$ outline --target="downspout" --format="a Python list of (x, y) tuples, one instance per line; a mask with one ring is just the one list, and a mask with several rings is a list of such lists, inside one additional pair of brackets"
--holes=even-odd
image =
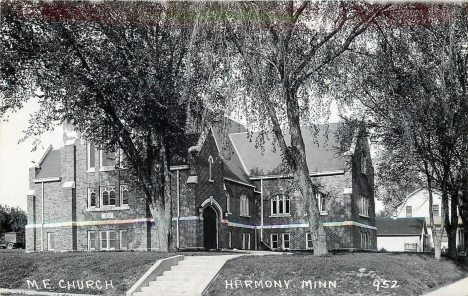
[(44, 223), (44, 182), (41, 182), (42, 186), (41, 191), (42, 204), (41, 214), (41, 251), (44, 251), (44, 237), (43, 233)]
[(180, 187), (179, 180), (179, 170), (177, 170), (177, 179), (176, 183), (177, 191), (177, 211), (176, 230), (176, 240), (177, 238), (176, 246), (178, 250), (180, 247), (180, 236), (179, 229), (180, 211), (180, 190), (179, 185)]
[(261, 199), (261, 220), (260, 237), (260, 241), (263, 241), (263, 235), (264, 217), (263, 200), (263, 179), (260, 179), (260, 183)]

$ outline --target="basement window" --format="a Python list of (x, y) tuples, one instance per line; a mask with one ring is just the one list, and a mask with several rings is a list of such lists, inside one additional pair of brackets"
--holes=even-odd
[(100, 234), (100, 250), (115, 250), (116, 244), (116, 232), (114, 231), (101, 231)]
[(278, 234), (271, 234), (271, 241), (270, 239), (271, 244), (271, 248), (273, 249), (277, 249), (278, 247)]
[(313, 249), (313, 242), (311, 233), (306, 233), (306, 249)]

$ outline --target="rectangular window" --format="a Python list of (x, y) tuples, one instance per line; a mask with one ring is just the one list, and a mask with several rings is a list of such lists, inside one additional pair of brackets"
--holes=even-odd
[(277, 249), (278, 247), (278, 234), (271, 234), (271, 248), (273, 249)]
[(288, 233), (283, 233), (282, 236), (282, 249), (290, 249), (290, 234)]
[(439, 205), (433, 205), (433, 215), (434, 217), (438, 217), (439, 215)]
[(95, 169), (95, 156), (96, 152), (95, 145), (91, 143), (90, 142), (87, 146), (87, 167), (88, 171), (93, 172)]
[(116, 153), (114, 152), (106, 152), (102, 150), (100, 150), (100, 168), (103, 170), (111, 170), (115, 169), (116, 161)]
[(361, 233), (361, 249), (366, 249), (366, 241), (365, 232), (361, 232), (360, 235)]
[(48, 243), (48, 250), (51, 251), (55, 250), (55, 233), (47, 233)]
[(231, 213), (230, 200), (230, 193), (227, 191), (225, 191), (226, 203), (226, 211), (229, 213)]
[(250, 250), (250, 234), (248, 233), (242, 233), (242, 248), (245, 250)]
[(120, 230), (120, 250), (124, 250), (128, 249), (128, 243), (127, 234), (127, 230)]
[(231, 250), (232, 246), (232, 232), (228, 232), (228, 248), (230, 248)]
[(246, 194), (242, 194), (240, 197), (240, 215), (243, 216), (249, 216), (249, 202), (248, 198)]
[(369, 217), (369, 200), (366, 195), (361, 195), (359, 201), (359, 214), (363, 216)]
[(327, 213), (326, 206), (326, 200), (322, 193), (316, 193), (316, 196), (319, 210), (321, 214), (325, 214)]
[(129, 192), (128, 185), (121, 185), (120, 188), (120, 205), (128, 205), (129, 201)]
[(406, 206), (406, 217), (412, 217), (412, 206)]
[(96, 235), (95, 231), (88, 231), (88, 250), (96, 250)]
[(116, 232), (114, 231), (101, 231), (100, 234), (100, 249), (103, 250), (115, 250), (116, 242)]
[(311, 233), (306, 233), (306, 249), (313, 249), (313, 244), (312, 237)]

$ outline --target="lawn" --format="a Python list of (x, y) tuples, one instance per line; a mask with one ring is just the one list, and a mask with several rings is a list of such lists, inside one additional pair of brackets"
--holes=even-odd
[[(46, 284), (53, 287), (50, 291), (90, 294), (122, 295), (159, 259), (175, 255), (152, 252), (84, 252), (62, 253), (10, 253), (0, 252), (0, 288), (44, 290), (44, 279)], [(27, 280), (36, 280), (37, 287), (32, 284), (28, 288)], [(92, 281), (93, 285), (86, 289), (86, 281)], [(85, 281), (81, 290), (81, 281)], [(67, 289), (70, 282), (70, 290)]]
[(447, 259), (438, 262), (429, 255), (425, 254), (391, 253), (351, 253), (345, 252), (322, 258), (316, 258), (309, 254), (299, 254), (279, 256), (245, 256), (228, 261), (208, 290), (206, 295), (214, 296), (219, 295), (253, 295), (355, 295), (419, 295), (468, 276), (467, 270)]
[[(430, 255), (418, 254), (408, 254), (343, 252), (324, 258), (315, 258), (309, 253), (301, 253), (279, 256), (244, 256), (228, 261), (205, 294), (210, 296), (225, 295), (355, 295), (418, 295), (467, 276), (468, 271), (447, 259), (437, 262)], [(30, 253), (0, 252), (0, 288), (44, 290), (44, 282), (56, 292), (107, 295), (122, 295), (159, 259), (175, 255), (152, 252), (84, 252), (62, 253)], [(182, 255), (219, 255), (219, 252), (181, 252)], [(37, 287), (28, 286), (27, 280), (37, 282)], [(86, 289), (86, 281), (93, 285)], [(80, 289), (82, 280), (85, 286)], [(97, 284), (102, 288), (97, 290)]]

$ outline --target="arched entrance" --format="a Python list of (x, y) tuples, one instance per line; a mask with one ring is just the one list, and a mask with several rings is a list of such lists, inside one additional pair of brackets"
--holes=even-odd
[(204, 242), (204, 246), (205, 250), (217, 249), (217, 238), (218, 234), (217, 223), (218, 218), (217, 217), (217, 213), (212, 206), (207, 206), (203, 211), (203, 224)]

